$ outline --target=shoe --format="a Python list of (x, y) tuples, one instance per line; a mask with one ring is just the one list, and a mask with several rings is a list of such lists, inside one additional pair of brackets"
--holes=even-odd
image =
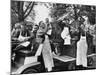
[(82, 65), (78, 65), (75, 67), (77, 71), (78, 70), (79, 70), (83, 68)]
[(82, 66), (83, 70), (87, 69), (87, 67), (83, 67)]

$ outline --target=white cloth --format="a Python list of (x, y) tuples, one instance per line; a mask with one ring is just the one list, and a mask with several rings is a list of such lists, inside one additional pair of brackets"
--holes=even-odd
[(40, 44), (36, 53), (35, 56), (27, 57), (25, 57), (24, 65), (27, 64), (33, 63), (39, 61), (37, 59), (38, 57), (41, 53), (43, 49), (43, 44)]
[(18, 39), (19, 41), (23, 41), (27, 38), (25, 37), (24, 37), (20, 34), (22, 33), (21, 31), (19, 36)]
[(87, 47), (86, 36), (81, 36), (81, 37), (77, 44), (77, 52), (76, 61), (76, 65), (84, 65), (82, 66), (87, 67)]
[[(21, 34), (21, 31), (20, 34), (18, 38), (18, 39), (20, 42), (25, 40), (27, 37), (23, 37)], [(25, 47), (27, 47), (30, 43), (31, 42), (27, 41), (20, 44), (21, 45)]]
[(52, 31), (52, 27), (50, 23), (48, 29), (47, 34), (50, 35), (51, 35)]
[(50, 35), (51, 35), (52, 31), (52, 29), (51, 29), (49, 30), (48, 30), (47, 34)]
[(37, 56), (33, 56), (29, 57), (25, 57), (24, 64), (24, 65), (33, 63), (38, 61), (37, 58)]
[(70, 45), (71, 43), (70, 39), (72, 38), (68, 35), (64, 41), (64, 45)]
[(40, 44), (36, 53), (35, 56), (39, 56), (41, 53), (43, 48), (43, 44)]
[(64, 39), (64, 45), (70, 45), (71, 43), (70, 39), (71, 41), (71, 38), (69, 34), (69, 28), (68, 27), (64, 27), (64, 29), (61, 34), (62, 39)]
[(27, 47), (30, 43), (31, 42), (27, 41), (20, 44), (21, 45), (25, 47)]
[(45, 66), (45, 68), (49, 69), (48, 70), (48, 71), (52, 70), (52, 67), (54, 67), (53, 57), (51, 52), (51, 48), (48, 36), (46, 34), (45, 36), (45, 40), (43, 44), (43, 51), (42, 49), (43, 58)]

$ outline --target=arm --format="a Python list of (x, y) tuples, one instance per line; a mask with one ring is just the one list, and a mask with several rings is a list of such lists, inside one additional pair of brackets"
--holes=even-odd
[(27, 41), (34, 38), (34, 36), (33, 32), (29, 31), (30, 36), (24, 38), (26, 39), (23, 41)]
[(17, 32), (14, 28), (11, 33), (11, 38), (12, 40), (16, 40), (19, 39), (15, 36), (18, 34), (15, 34), (19, 32), (18, 31)]

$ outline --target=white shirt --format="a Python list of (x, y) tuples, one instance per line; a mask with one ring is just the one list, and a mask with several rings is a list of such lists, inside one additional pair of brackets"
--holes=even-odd
[(63, 32), (62, 30), (61, 36), (64, 40), (64, 45), (70, 45), (71, 44), (70, 40), (71, 38), (69, 34), (69, 28), (68, 27), (64, 27)]

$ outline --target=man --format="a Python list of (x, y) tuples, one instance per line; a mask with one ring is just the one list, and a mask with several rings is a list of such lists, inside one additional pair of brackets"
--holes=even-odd
[(52, 51), (53, 52), (57, 54), (60, 54), (57, 52), (60, 52), (56, 49), (55, 48), (55, 47), (52, 41), (52, 25), (48, 18), (45, 19), (45, 23), (47, 26), (47, 33), (46, 34), (48, 35), (51, 47)]
[(32, 31), (33, 35), (33, 38), (31, 42), (32, 42), (31, 50), (37, 50), (38, 43), (37, 45), (36, 40), (36, 35), (39, 28), (39, 26), (35, 24), (33, 27)]
[(21, 29), (21, 23), (16, 23), (12, 31), (11, 32), (11, 36), (12, 40), (17, 40), (19, 36)]
[(69, 53), (67, 52), (70, 52), (71, 42), (70, 29), (69, 25), (69, 21), (64, 21), (64, 25), (63, 23), (64, 27), (63, 30), (61, 34), (61, 36), (64, 41), (63, 48), (62, 55), (68, 55)]
[(48, 25), (46, 24), (42, 21), (40, 21), (39, 26), (39, 28), (37, 32), (37, 37), (36, 38), (38, 43), (40, 43), (38, 50), (38, 51), (42, 52), (43, 59), (45, 67), (47, 71), (52, 71), (52, 67), (54, 67), (53, 59), (52, 56), (50, 43), (49, 38), (47, 33), (48, 29)]
[(16, 48), (15, 50), (18, 50), (24, 48), (28, 48), (26, 47), (31, 48), (29, 46), (31, 42), (32, 41), (30, 41), (33, 36), (33, 33), (29, 30), (27, 29), (27, 25), (26, 27), (23, 23), (23, 25), (21, 25), (20, 33), (17, 39), (20, 43)]
[(50, 23), (48, 18), (46, 18), (46, 22), (45, 23), (47, 26), (47, 34), (50, 35), (52, 34), (52, 28), (51, 23)]
[(83, 69), (87, 68), (87, 53), (88, 47), (86, 38), (86, 34), (88, 27), (87, 29), (88, 21), (88, 17), (86, 16), (82, 16), (82, 17), (84, 20), (83, 24), (81, 24), (80, 29), (80, 39), (77, 43), (77, 53), (76, 51), (77, 55), (76, 60), (76, 65), (81, 68), (85, 68)]

